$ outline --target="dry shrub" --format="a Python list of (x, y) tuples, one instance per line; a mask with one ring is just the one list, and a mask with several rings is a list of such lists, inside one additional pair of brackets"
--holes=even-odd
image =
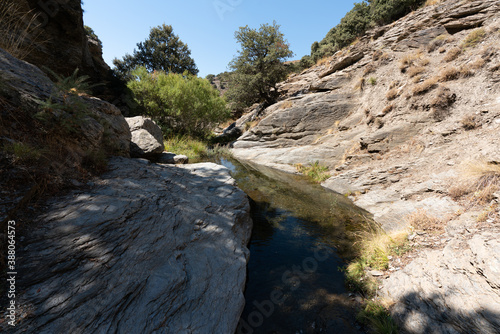
[(393, 104), (389, 104), (391, 105), (387, 105), (382, 111), (382, 115), (383, 113), (384, 115), (388, 113), (393, 110), (394, 106)]
[(423, 54), (422, 50), (418, 49), (420, 50), (415, 51), (417, 52), (405, 54), (400, 60), (399, 68), (404, 74), (409, 67), (416, 66), (427, 66), (430, 62), (429, 58), (425, 57)]
[(384, 53), (380, 50), (375, 50), (377, 51), (374, 51), (372, 55), (372, 59), (375, 61), (379, 60), (383, 54)]
[(472, 130), (478, 127), (479, 125), (479, 124), (476, 119), (477, 118), (473, 115), (466, 115), (461, 121), (462, 127), (466, 130)]
[(470, 64), (471, 68), (477, 70), (483, 68), (486, 63), (486, 60), (484, 58), (480, 57), (478, 57), (471, 63)]
[(363, 71), (363, 76), (367, 76), (365, 75), (375, 72), (376, 68), (375, 64), (373, 63), (368, 63), (370, 64), (366, 65)]
[(420, 82), (423, 81), (423, 76), (421, 75), (415, 75), (417, 76), (413, 77), (412, 82), (415, 83), (415, 84)]
[(324, 57), (318, 60), (316, 64), (317, 66), (326, 65), (331, 62), (331, 60), (334, 58), (331, 56), (326, 56), (328, 57)]
[(484, 160), (468, 161), (462, 165), (461, 178), (449, 191), (450, 196), (455, 199), (459, 199), (467, 195), (465, 199), (467, 207), (472, 207), (476, 205), (484, 205), (490, 203), (494, 198), (494, 193), (500, 189), (500, 164), (489, 162), (483, 159)]
[(413, 96), (420, 95), (425, 93), (436, 87), (438, 82), (437, 78), (430, 78), (419, 84), (415, 85), (412, 91)]
[(25, 59), (33, 50), (33, 45), (39, 38), (42, 32), (41, 25), (37, 20), (39, 14), (35, 14), (33, 10), (27, 11), (15, 0), (0, 0), (0, 47), (9, 52), (10, 54), (19, 59)]
[(399, 92), (397, 88), (391, 88), (386, 94), (386, 98), (390, 101), (395, 99), (399, 94)]
[(445, 44), (451, 41), (451, 37), (448, 35), (443, 34), (443, 35), (438, 36), (429, 43), (427, 47), (428, 52), (432, 52), (436, 49), (441, 47)]
[(456, 95), (451, 93), (449, 89), (445, 87), (441, 86), (437, 90), (436, 94), (430, 103), (431, 108), (431, 116), (437, 121), (441, 121), (445, 119), (448, 115), (448, 108), (454, 103), (456, 99)]
[(363, 77), (361, 77), (355, 85), (354, 88), (356, 90), (361, 90), (361, 92), (364, 88), (365, 84), (365, 78)]
[(470, 48), (474, 47), (478, 44), (485, 38), (486, 34), (486, 32), (484, 28), (478, 28), (469, 33), (467, 37), (463, 40), (461, 44), (463, 48)]
[(425, 68), (421, 66), (412, 66), (407, 69), (407, 73), (411, 78), (416, 76), (424, 72), (425, 72)]
[(453, 66), (449, 67), (447, 67), (441, 70), (439, 74), (439, 81), (443, 82), (457, 79), (460, 77), (460, 73), (459, 69)]
[(447, 52), (443, 59), (445, 62), (449, 62), (454, 60), (458, 58), (458, 56), (462, 53), (462, 49), (457, 47), (453, 47)]
[(419, 209), (404, 218), (407, 224), (416, 230), (420, 231), (433, 232), (440, 232), (444, 231), (444, 223), (442, 220), (435, 217), (431, 215), (424, 209)]
[(444, 0), (427, 0), (424, 5), (424, 7), (429, 6), (435, 5), (444, 2)]

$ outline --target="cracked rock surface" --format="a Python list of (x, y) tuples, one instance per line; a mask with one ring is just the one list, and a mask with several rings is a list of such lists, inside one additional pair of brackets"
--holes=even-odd
[(402, 270), (392, 274), (383, 284), (382, 295), (388, 298), (398, 301), (393, 308), (392, 313), (407, 333), (477, 333), (493, 334), (500, 332), (500, 315), (498, 307), (500, 303), (500, 296), (498, 292), (500, 285), (500, 252), (499, 231), (498, 227), (493, 231), (485, 231), (467, 236), (458, 234), (441, 250), (429, 250), (424, 252), (416, 259)]
[(45, 214), (38, 219), (38, 226), (19, 246), (19, 306), (23, 314), (13, 333), (233, 333), (244, 305), (243, 291), (246, 277), (246, 266), (249, 254), (247, 246), (252, 227), (247, 196), (236, 187), (226, 168), (212, 163), (178, 166), (152, 164), (144, 160), (113, 158), (110, 162), (110, 169), (93, 188), (75, 191), (50, 203)]

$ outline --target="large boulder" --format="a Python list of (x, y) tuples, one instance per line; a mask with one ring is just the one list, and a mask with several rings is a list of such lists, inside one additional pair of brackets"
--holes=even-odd
[(130, 147), (132, 157), (151, 157), (162, 153), (164, 149), (162, 130), (151, 119), (141, 116), (137, 116), (135, 117), (126, 118), (126, 120), (129, 125), (132, 136)]
[[(15, 58), (0, 48), (0, 95), (13, 106), (18, 106), (32, 118), (36, 118), (38, 113), (43, 109), (42, 105), (49, 102), (57, 106), (59, 115), (66, 114), (70, 117), (79, 117), (74, 122), (72, 134), (62, 135), (58, 138), (53, 138), (64, 142), (64, 146), (72, 149), (76, 161), (90, 151), (103, 150), (113, 155), (129, 156), (131, 135), (128, 125), (119, 109), (113, 105), (97, 98), (86, 96), (72, 96), (73, 105), (67, 104), (61, 97), (61, 93), (51, 80), (37, 67), (27, 62)], [(50, 128), (63, 128), (64, 124), (60, 124), (54, 121)], [(79, 115), (71, 111), (76, 105), (80, 110)]]
[[(249, 214), (250, 207), (245, 193), (237, 188), (227, 168), (212, 163), (178, 166), (159, 165), (136, 159), (114, 158), (109, 163), (110, 172), (103, 175), (94, 188), (84, 191), (80, 190), (50, 201), (44, 215), (36, 219), (38, 228), (18, 244), (19, 270), (17, 285), (18, 309), (30, 311), (20, 314), (15, 328), (8, 328), (13, 333), (200, 333), (234, 333), (245, 302), (243, 294), (249, 252), (246, 246), (249, 240), (252, 224)], [(0, 332), (7, 327), (6, 322), (0, 325)]]

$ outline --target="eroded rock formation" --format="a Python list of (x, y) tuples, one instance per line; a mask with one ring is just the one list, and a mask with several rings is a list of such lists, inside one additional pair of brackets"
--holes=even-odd
[(226, 168), (209, 163), (177, 167), (152, 164), (145, 160), (113, 158), (110, 163), (110, 171), (103, 176), (92, 189), (82, 189), (50, 202), (43, 215), (35, 219), (37, 228), (19, 243), (19, 308), (25, 311), (13, 333), (111, 333), (234, 333), (244, 305), (243, 291), (246, 277), (246, 265), (249, 253), (246, 247), (252, 226), (249, 216), (249, 205), (246, 195), (236, 187)]

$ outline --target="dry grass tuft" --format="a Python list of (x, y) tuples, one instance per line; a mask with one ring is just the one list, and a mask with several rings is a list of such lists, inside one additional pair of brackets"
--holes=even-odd
[(435, 88), (438, 84), (437, 85), (438, 79), (436, 78), (430, 78), (419, 84), (415, 85), (412, 91), (413, 96), (424, 94), (429, 91)]
[(393, 104), (389, 104), (391, 105), (387, 105), (382, 111), (382, 114), (385, 115), (394, 109), (394, 105)]
[(484, 205), (490, 203), (494, 198), (494, 194), (500, 190), (500, 164), (495, 163), (491, 163), (483, 159), (484, 160), (468, 161), (462, 165), (461, 180), (454, 185), (448, 192), (451, 197), (457, 200), (464, 198), (466, 207), (472, 207), (478, 205)]
[(375, 72), (376, 68), (375, 64), (373, 63), (368, 63), (370, 64), (366, 65), (363, 71), (363, 76), (365, 76), (371, 73)]
[(439, 81), (443, 82), (458, 79), (460, 76), (460, 70), (457, 68), (453, 66), (449, 67), (447, 67), (441, 70), (438, 77), (439, 77)]
[(427, 50), (429, 53), (434, 51), (435, 49), (440, 48), (445, 44), (451, 41), (452, 39), (450, 35), (446, 35), (445, 34), (438, 36), (429, 43), (427, 47)]
[(405, 73), (407, 69), (413, 66), (419, 67), (423, 67), (427, 66), (430, 62), (430, 59), (426, 57), (423, 55), (423, 51), (419, 49), (414, 53), (409, 53), (404, 55), (400, 60), (399, 67), (401, 71), (401, 72)]
[(457, 47), (453, 47), (447, 52), (443, 59), (443, 61), (448, 62), (450, 62), (458, 58), (462, 52), (462, 49)]
[(412, 66), (407, 69), (407, 74), (412, 78), (416, 76), (425, 72), (425, 68), (421, 66)]
[(445, 224), (442, 220), (435, 217), (431, 215), (424, 209), (420, 209), (405, 217), (405, 221), (414, 229), (419, 231), (432, 232), (440, 232), (444, 231)]
[(386, 97), (389, 101), (394, 100), (397, 96), (398, 98), (399, 92), (397, 88), (392, 88), (386, 93)]
[(42, 32), (41, 25), (38, 21), (38, 15), (32, 10), (26, 12), (17, 1), (11, 0), (0, 0), (0, 47), (2, 48), (18, 59), (25, 59), (33, 50), (33, 45), (39, 38)]
[(354, 88), (356, 90), (361, 90), (361, 92), (364, 88), (365, 84), (365, 78), (363, 77), (361, 77), (355, 85)]
[(424, 5), (424, 7), (440, 4), (441, 3), (445, 1), (443, 0), (427, 0)]
[(464, 48), (470, 48), (474, 47), (480, 43), (486, 36), (486, 32), (484, 28), (478, 28), (469, 33), (469, 34), (462, 42), (461, 46)]
[(332, 61), (333, 57), (331, 56), (326, 56), (328, 57), (324, 57), (318, 60), (316, 64), (317, 66), (326, 65)]

